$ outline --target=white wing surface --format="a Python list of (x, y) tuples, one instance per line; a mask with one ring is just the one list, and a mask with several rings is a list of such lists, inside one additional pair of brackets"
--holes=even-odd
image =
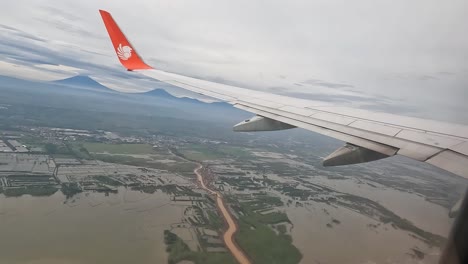
[(428, 163), (468, 179), (468, 126), (421, 119), (339, 106), (326, 102), (307, 100), (278, 95), (207, 81), (157, 70), (143, 62), (117, 25), (108, 12), (100, 11), (115, 50), (122, 65), (131, 71), (137, 71), (144, 75), (166, 83), (227, 102), (238, 108), (254, 113), (256, 117), (242, 122), (233, 127), (235, 131), (260, 131), (285, 129), (299, 127), (344, 141), (346, 145), (333, 153), (324, 160), (324, 165), (330, 166), (351, 164), (365, 162), (392, 156), (397, 154)]

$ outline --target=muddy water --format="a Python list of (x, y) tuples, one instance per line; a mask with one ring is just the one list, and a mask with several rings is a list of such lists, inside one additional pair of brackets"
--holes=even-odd
[(439, 205), (433, 203), (414, 193), (409, 193), (382, 186), (377, 188), (364, 184), (359, 184), (357, 180), (352, 179), (340, 180), (334, 180), (323, 177), (316, 177), (313, 182), (332, 187), (334, 189), (343, 192), (353, 194), (367, 198), (377, 202), (401, 217), (410, 221), (420, 228), (438, 235), (447, 236), (450, 230), (453, 219), (449, 218), (447, 209)]
[[(303, 255), (302, 263), (357, 263), (435, 263), (439, 253), (438, 249), (431, 249), (422, 242), (409, 236), (407, 232), (395, 229), (388, 225), (370, 229), (367, 224), (379, 224), (375, 221), (350, 210), (339, 208), (334, 208), (325, 204), (312, 203), (305, 207), (285, 209), (294, 227), (292, 231), (293, 242), (295, 246), (299, 248)], [(429, 252), (432, 256), (426, 256), (423, 262), (419, 262), (408, 255), (413, 247), (417, 247), (425, 252)], [(340, 220), (341, 224), (333, 224), (331, 228), (326, 225), (330, 223), (332, 218)], [(323, 213), (325, 208), (329, 214)]]
[(24, 196), (16, 198), (7, 198), (0, 194), (0, 263), (18, 264), (23, 263), (33, 264), (102, 263), (167, 263), (167, 257), (162, 232), (172, 224), (180, 221), (185, 207), (171, 204), (168, 196), (162, 193), (145, 194), (120, 188), (120, 193), (107, 195), (100, 193), (82, 193), (68, 200), (59, 192), (49, 197), (38, 197)]
[[(380, 224), (377, 228), (368, 226), (380, 223), (349, 209), (309, 201), (304, 207), (289, 207), (285, 209), (294, 227), (292, 231), (293, 243), (303, 254), (303, 259), (301, 263), (430, 263), (436, 263), (440, 253), (440, 249), (430, 247), (421, 241), (410, 236), (408, 232), (396, 229), (389, 225)], [(314, 182), (331, 187), (339, 191), (353, 194), (368, 198), (378, 202), (400, 216), (409, 220), (419, 227), (430, 232), (446, 236), (452, 224), (452, 219), (448, 218), (447, 209), (427, 201), (415, 194), (406, 193), (388, 188), (375, 188), (348, 180), (330, 180), (326, 178), (315, 177)], [(412, 248), (417, 248), (428, 254), (422, 261), (412, 257)], [(332, 219), (338, 219), (340, 223), (327, 228), (327, 223), (332, 223)]]

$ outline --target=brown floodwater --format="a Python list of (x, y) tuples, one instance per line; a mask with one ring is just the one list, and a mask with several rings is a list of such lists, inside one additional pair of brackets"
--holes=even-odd
[(12, 198), (7, 198), (0, 194), (0, 263), (11, 264), (78, 264), (85, 263), (89, 264), (124, 263), (167, 263), (167, 254), (165, 250), (163, 231), (181, 220), (185, 206), (172, 204), (168, 196), (162, 193), (146, 194), (121, 188), (118, 193), (107, 196), (102, 193), (82, 193), (68, 200), (60, 192), (48, 197), (32, 197), (28, 195)]
[[(308, 201), (304, 207), (288, 207), (284, 209), (294, 226), (291, 232), (294, 244), (304, 254), (301, 263), (357, 263), (436, 263), (440, 253), (440, 248), (431, 247), (420, 240), (413, 237), (406, 231), (394, 228), (389, 224), (384, 224), (346, 208)], [(380, 203), (403, 218), (407, 219), (420, 228), (446, 237), (453, 221), (448, 216), (448, 210), (440, 206), (427, 201), (415, 194), (406, 193), (392, 189), (372, 188), (366, 185), (360, 185), (350, 180), (333, 180), (317, 177), (313, 182), (329, 186), (340, 191), (366, 197)], [(421, 260), (413, 257), (413, 247), (423, 251), (427, 255)], [(340, 223), (327, 228), (327, 224), (332, 223), (332, 219), (338, 219)], [(368, 225), (380, 225), (374, 229)]]
[[(171, 202), (169, 196), (163, 193), (146, 194), (121, 188), (117, 194), (83, 193), (67, 200), (60, 192), (48, 197), (32, 197), (28, 195), (15, 198), (7, 198), (0, 193), (0, 264), (58, 264), (155, 263), (167, 263), (167, 255), (162, 232), (182, 220), (184, 210), (189, 204)], [(325, 204), (312, 202), (304, 207), (285, 207), (284, 209), (294, 226), (291, 231), (294, 245), (303, 253), (302, 263), (418, 263), (408, 254), (415, 247), (429, 254), (419, 263), (437, 263), (439, 249), (429, 247), (419, 240), (409, 236), (408, 232), (397, 230), (388, 225), (382, 225), (377, 228), (369, 228), (368, 224), (379, 224), (376, 221), (345, 208), (337, 208)], [(360, 186), (344, 181), (337, 182), (325, 179), (319, 182), (345, 192), (359, 194), (377, 201), (425, 230), (443, 235), (450, 227), (451, 221), (447, 216), (446, 209), (431, 203), (414, 194), (403, 193), (395, 190), (377, 190), (364, 186)], [(338, 219), (340, 223), (330, 228), (326, 226), (333, 219)]]

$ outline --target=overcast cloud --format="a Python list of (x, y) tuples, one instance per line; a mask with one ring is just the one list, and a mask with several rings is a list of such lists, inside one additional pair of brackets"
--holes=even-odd
[(303, 97), (319, 95), (321, 100), (330, 96), (330, 101), (348, 100), (353, 103), (375, 99), (376, 105), (394, 105), (403, 109), (418, 109), (439, 119), (462, 122), (466, 119), (468, 92), (468, 35), (465, 30), (468, 23), (468, 0), (360, 1), (219, 1), (176, 1), (133, 0), (129, 1), (95, 1), (89, 0), (69, 1), (16, 0), (3, 2), (0, 11), (0, 74), (5, 75), (44, 80), (62, 78), (77, 74), (87, 74), (116, 89), (131, 91), (154, 89), (157, 85), (132, 73), (125, 72), (119, 64), (99, 15), (98, 8), (110, 11), (142, 57), (150, 64), (157, 68), (182, 74), (230, 83), (253, 89), (266, 90)]

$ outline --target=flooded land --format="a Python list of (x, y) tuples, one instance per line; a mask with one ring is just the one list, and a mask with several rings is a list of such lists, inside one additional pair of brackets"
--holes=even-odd
[[(447, 214), (468, 185), (466, 180), (427, 165), (399, 157), (393, 157), (371, 163), (325, 169), (321, 164), (322, 158), (338, 148), (342, 143), (298, 130), (277, 133), (239, 134), (228, 132), (230, 127), (217, 121), (213, 123), (159, 117), (130, 111), (141, 108), (122, 105), (123, 113), (117, 113), (83, 109), (79, 111), (62, 106), (55, 108), (20, 103), (6, 105), (0, 112), (0, 264), (164, 263), (177, 264), (257, 263), (262, 264), (331, 263), (436, 263), (453, 221)], [(48, 115), (36, 114), (46, 111)]]
[[(71, 153), (47, 153), (48, 145), (35, 144), (45, 150), (33, 152), (5, 152), (0, 154), (0, 177), (3, 187), (0, 196), (0, 232), (3, 238), (0, 243), (1, 263), (185, 263), (236, 263), (223, 235), (226, 229), (225, 220), (216, 203), (216, 189), (221, 194), (237, 229), (233, 237), (235, 244), (252, 263), (349, 263), (436, 263), (452, 222), (448, 215), (448, 205), (455, 200), (444, 195), (428, 192), (428, 188), (449, 188), (439, 177), (446, 177), (456, 185), (459, 179), (436, 173), (425, 167), (419, 167), (416, 173), (402, 169), (392, 176), (381, 169), (389, 164), (370, 166), (354, 166), (352, 175), (348, 170), (328, 171), (306, 162), (300, 153), (293, 154), (281, 149), (260, 149), (213, 142), (188, 142), (175, 144), (167, 138), (162, 137), (155, 142), (125, 143), (112, 142), (98, 143), (79, 141), (57, 144), (56, 149), (64, 148)], [(391, 186), (396, 179), (416, 182), (413, 187)], [(198, 167), (198, 174), (204, 181), (203, 186), (193, 170)], [(87, 157), (81, 158), (72, 152), (76, 151)]]
[(149, 195), (136, 191), (122, 189), (118, 193), (107, 195), (103, 193), (81, 193), (68, 200), (60, 191), (48, 197), (33, 197), (26, 195), (19, 197), (1, 198), (0, 207), (1, 222), (0, 231), (2, 238), (0, 243), (1, 259), (0, 263), (36, 263), (40, 264), (61, 263), (163, 263), (167, 262), (167, 255), (163, 239), (163, 231), (179, 221), (183, 215), (184, 207), (172, 204), (169, 196), (161, 192)]

